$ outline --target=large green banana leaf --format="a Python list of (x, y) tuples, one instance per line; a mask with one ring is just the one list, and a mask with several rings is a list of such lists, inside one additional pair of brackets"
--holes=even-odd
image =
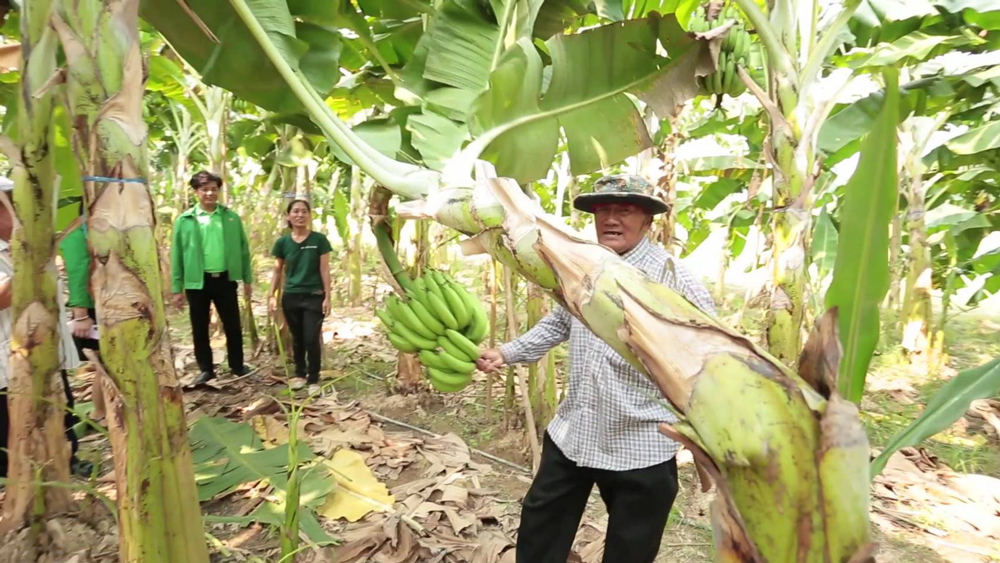
[[(201, 76), (204, 83), (222, 87), (251, 102), (271, 111), (288, 112), (301, 110), (301, 105), (227, 0), (199, 0), (195, 2), (179, 2), (175, 0), (141, 0), (140, 15), (162, 33), (170, 44)], [(289, 64), (303, 72), (318, 91), (326, 94), (340, 77), (336, 63), (340, 51), (339, 33), (327, 27), (301, 21), (296, 22), (286, 0), (250, 0), (249, 4), (264, 25), (269, 37)], [(305, 7), (336, 4), (340, 2), (301, 2)]]
[[(656, 16), (603, 26), (572, 35), (558, 35), (545, 42), (552, 61), (551, 79), (543, 94), (544, 70), (540, 54), (533, 44), (521, 39), (505, 56), (490, 78), (490, 88), (474, 103), (470, 127), (475, 139), (465, 150), (461, 158), (455, 159), (455, 170), (469, 167), (473, 158), (483, 157), (496, 163), (499, 174), (525, 182), (544, 177), (555, 155), (561, 127), (567, 137), (572, 173), (581, 175), (616, 163), (650, 145), (650, 139), (640, 114), (630, 94), (646, 102), (660, 117), (674, 114), (678, 105), (698, 93), (697, 76), (707, 74), (714, 66), (706, 41), (695, 41), (684, 32), (674, 15)], [(656, 55), (657, 41), (667, 51), (669, 59)]]
[(898, 205), (897, 163), (897, 127), (899, 120), (898, 71), (891, 69), (884, 73), (889, 94), (874, 128), (862, 144), (861, 157), (857, 169), (846, 187), (841, 217), (840, 243), (853, 251), (837, 253), (832, 282), (826, 296), (826, 307), (838, 307), (839, 333), (843, 348), (838, 385), (841, 396), (858, 404), (861, 398), (868, 366), (878, 340), (880, 328), (879, 307), (889, 288), (888, 254), (889, 244), (889, 225)]

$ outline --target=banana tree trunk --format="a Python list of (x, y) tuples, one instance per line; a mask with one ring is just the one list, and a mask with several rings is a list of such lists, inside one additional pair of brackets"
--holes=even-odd
[(902, 346), (910, 355), (923, 354), (928, 351), (931, 316), (932, 264), (927, 238), (924, 216), (925, 207), (920, 176), (911, 173), (906, 192), (908, 211), (906, 217), (910, 262), (907, 274), (901, 319), (903, 324)]
[(142, 118), (143, 68), (138, 29), (138, 0), (78, 0), (62, 3), (52, 23), (61, 40), (67, 62), (66, 87), (73, 132), (73, 146), (85, 175), (106, 179), (85, 182), (84, 201), (88, 211), (88, 241), (93, 259), (91, 284), (101, 325), (101, 369), (104, 373), (117, 488), (120, 537), (119, 557), (122, 562), (208, 563), (208, 555), (189, 448), (181, 389), (176, 377), (166, 324), (159, 260), (154, 234), (155, 219), (153, 201), (143, 179), (147, 177), (146, 128)]
[(64, 413), (65, 398), (60, 377), (59, 327), (61, 322), (57, 298), (57, 284), (53, 259), (55, 244), (53, 197), (57, 179), (52, 144), (54, 124), (52, 93), (39, 89), (55, 73), (58, 38), (48, 25), (50, 2), (40, 1), (25, 5), (21, 16), (22, 64), (18, 119), (19, 145), (8, 156), (12, 165), (14, 226), (11, 249), (15, 278), (12, 282), (12, 339), (6, 395), (9, 417), (8, 452), (8, 485), (3, 507), (2, 534), (28, 526), (38, 530), (50, 516), (66, 511), (72, 501), (67, 488), (38, 483), (69, 483), (70, 448), (65, 436)]
[[(432, 218), (475, 238), (463, 243), (466, 254), (488, 252), (549, 292), (570, 312), (655, 383), (682, 420), (671, 427), (663, 425), (663, 432), (683, 442), (693, 451), (701, 474), (711, 478), (719, 490), (713, 509), (717, 555), (723, 562), (828, 562), (866, 561), (869, 550), (868, 443), (855, 406), (836, 395), (823, 396), (801, 377), (751, 341), (707, 315), (667, 287), (657, 284), (611, 251), (587, 241), (544, 214), (510, 179), (493, 179), (469, 188), (442, 190), (423, 200), (399, 205), (400, 216)], [(836, 334), (832, 328), (824, 343), (835, 345)], [(806, 361), (803, 366), (817, 366), (822, 362)]]
[[(812, 204), (810, 195), (813, 179), (814, 150), (808, 145), (811, 140), (798, 138), (790, 131), (784, 131), (772, 124), (772, 139), (776, 167), (774, 181), (774, 207), (772, 211), (772, 232), (771, 297), (766, 322), (768, 351), (794, 370), (801, 348), (801, 333), (805, 301), (805, 289), (808, 278), (807, 247), (807, 236), (810, 230)], [(789, 108), (787, 113), (794, 113), (794, 108)]]
[[(357, 306), (360, 302), (362, 290), (362, 281), (361, 230), (362, 220), (357, 220), (355, 231), (350, 238), (348, 261), (350, 276), (348, 299), (352, 306)], [(362, 192), (362, 183), (361, 172), (358, 167), (352, 166), (350, 196), (356, 210), (360, 204)], [(355, 219), (359, 214), (355, 213)]]

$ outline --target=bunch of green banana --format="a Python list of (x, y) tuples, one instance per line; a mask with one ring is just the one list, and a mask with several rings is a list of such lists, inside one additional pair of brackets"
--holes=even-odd
[(738, 96), (746, 90), (746, 86), (738, 76), (737, 65), (747, 69), (747, 57), (751, 44), (751, 38), (737, 9), (728, 4), (713, 20), (709, 21), (704, 6), (700, 6), (691, 14), (688, 29), (694, 32), (706, 32), (735, 19), (735, 24), (730, 28), (722, 43), (716, 71), (699, 79), (703, 94), (708, 94)]
[(458, 391), (469, 385), (479, 354), (478, 345), (489, 333), (489, 322), (484, 308), (478, 299), (448, 275), (438, 271), (429, 271), (414, 281), (411, 288), (406, 290), (407, 300), (402, 300), (393, 295), (388, 298), (384, 310), (375, 311), (387, 330), (389, 340), (396, 349), (409, 353), (417, 353), (420, 361), (427, 369), (427, 376), (432, 386), (439, 391), (450, 392)]

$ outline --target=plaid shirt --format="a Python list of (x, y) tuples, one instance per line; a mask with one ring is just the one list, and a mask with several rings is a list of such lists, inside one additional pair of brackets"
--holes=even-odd
[[(567, 457), (583, 467), (620, 471), (649, 467), (670, 460), (679, 448), (679, 444), (663, 436), (657, 429), (659, 422), (675, 422), (677, 418), (662, 404), (665, 400), (653, 383), (562, 307), (558, 307), (522, 336), (499, 347), (508, 364), (535, 362), (558, 343), (569, 340), (570, 375), (567, 392), (547, 429), (553, 441)], [(683, 265), (664, 250), (645, 239), (622, 257), (626, 262), (639, 268), (652, 278), (676, 291), (707, 313), (715, 315), (714, 303), (709, 293)]]

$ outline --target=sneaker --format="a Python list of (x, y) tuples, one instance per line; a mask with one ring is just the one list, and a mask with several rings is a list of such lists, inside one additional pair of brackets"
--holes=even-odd
[(295, 391), (303, 389), (306, 385), (305, 379), (300, 377), (294, 377), (290, 383), (290, 388)]
[(308, 389), (308, 391), (307, 389), (309, 395), (319, 395), (321, 391), (321, 387), (317, 384), (313, 383), (315, 384), (309, 384)]

